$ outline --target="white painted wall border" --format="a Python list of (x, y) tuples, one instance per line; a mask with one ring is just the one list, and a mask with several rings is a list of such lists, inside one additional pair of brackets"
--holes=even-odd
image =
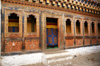
[(26, 65), (33, 64), (42, 63), (43, 62), (42, 59), (43, 61), (42, 55), (43, 57), (43, 53), (34, 53), (30, 54), (25, 54), (21, 55), (7, 56), (2, 56), (2, 66), (17, 66)]

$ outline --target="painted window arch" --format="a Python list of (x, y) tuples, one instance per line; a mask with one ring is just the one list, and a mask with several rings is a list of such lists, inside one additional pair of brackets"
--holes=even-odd
[(80, 34), (80, 23), (78, 19), (76, 22), (76, 33), (79, 34)]
[(98, 32), (100, 35), (100, 23), (98, 23)]
[(87, 21), (85, 21), (84, 26), (84, 30), (85, 34), (88, 34), (88, 25)]
[(19, 32), (19, 15), (18, 17), (16, 13), (11, 13), (9, 17), (8, 15), (8, 32)]
[(71, 21), (72, 20), (68, 19), (66, 21), (66, 33), (71, 33)]
[(91, 23), (92, 33), (95, 33), (94, 24), (94, 22)]
[(31, 15), (30, 14), (27, 18), (27, 32), (36, 32), (36, 20), (35, 16)]

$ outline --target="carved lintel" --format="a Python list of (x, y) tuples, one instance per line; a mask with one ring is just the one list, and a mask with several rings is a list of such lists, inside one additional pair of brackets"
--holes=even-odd
[(89, 18), (88, 17), (84, 17), (85, 20), (89, 20)]
[(75, 16), (75, 18), (82, 18), (82, 16), (78, 15), (80, 16)]
[(91, 21), (96, 21), (96, 20), (92, 18)]
[(65, 14), (65, 17), (73, 17), (73, 15), (69, 14)]

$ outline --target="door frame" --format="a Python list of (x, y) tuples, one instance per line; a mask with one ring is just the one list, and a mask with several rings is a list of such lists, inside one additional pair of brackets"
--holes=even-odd
[[(54, 33), (54, 30), (52, 30), (53, 29), (55, 28), (47, 28), (46, 26), (46, 35), (48, 33), (47, 29), (52, 29), (51, 30), (51, 36), (53, 32)], [(56, 32), (57, 30), (56, 34), (57, 32), (56, 37), (57, 35), (57, 45), (58, 45), (58, 27), (57, 27)], [(53, 42), (54, 36), (53, 38), (51, 37), (52, 38), (52, 42)], [(57, 26), (58, 26), (59, 25), (55, 25)], [(47, 40), (47, 35), (46, 38)], [(57, 20), (58, 22), (58, 19)], [(47, 22), (46, 21), (46, 23), (47, 23)], [(46, 25), (47, 27), (47, 24)], [(55, 34), (53, 34), (53, 35), (54, 35)], [(49, 39), (48, 38), (48, 40), (49, 40)], [(52, 44), (53, 44), (54, 43), (52, 43)], [(47, 46), (48, 46), (48, 45), (47, 44)], [(58, 46), (57, 46), (57, 47), (58, 47)]]
[(46, 20), (47, 16), (49, 18), (57, 18), (58, 20), (57, 24), (58, 28), (58, 48), (62, 47), (61, 46), (61, 28), (62, 16), (52, 14), (44, 13), (46, 14), (42, 13), (42, 22), (41, 20), (42, 24), (41, 23), (42, 30), (41, 28), (42, 34), (42, 40), (41, 38), (42, 42), (42, 48), (43, 50), (47, 49), (47, 42), (46, 29)]

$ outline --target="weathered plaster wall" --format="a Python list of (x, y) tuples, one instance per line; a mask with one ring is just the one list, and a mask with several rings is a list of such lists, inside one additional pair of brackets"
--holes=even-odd
[[(88, 16), (88, 13), (87, 15), (83, 15), (79, 14), (62, 11), (56, 10), (45, 8), (38, 7), (32, 6), (11, 4), (7, 3), (6, 5), (6, 3), (2, 3), (2, 15), (5, 15), (4, 20), (2, 24), (2, 26), (5, 26), (4, 33), (2, 30), (3, 34), (2, 45), (2, 50), (6, 51), (5, 50), (5, 45), (4, 41), (10, 41), (12, 40), (12, 36), (15, 37), (13, 36), (17, 35), (15, 40), (15, 41), (20, 40), (22, 40), (22, 49), (27, 50), (25, 51), (30, 50), (34, 50), (32, 51), (41, 50), (46, 50), (46, 17), (54, 18), (58, 18), (58, 45), (60, 49), (71, 47), (76, 47), (80, 46), (89, 45), (95, 43), (93, 44), (97, 44), (97, 38), (98, 37), (97, 28), (96, 26), (99, 21), (100, 21), (99, 18), (91, 16)], [(17, 13), (20, 17), (20, 30), (19, 34), (15, 34), (9, 33), (7, 31), (8, 27), (6, 26), (8, 25), (7, 21), (8, 15), (12, 12)], [(28, 33), (26, 32), (27, 28), (26, 23), (27, 23), (27, 19), (26, 19), (28, 15), (29, 15), (31, 14), (35, 15), (35, 16), (37, 19), (37, 32), (35, 33)], [(66, 28), (65, 30), (66, 24), (66, 20), (69, 19), (71, 20), (71, 33), (66, 33)], [(84, 23), (86, 20), (88, 23), (88, 32), (89, 32), (88, 34), (84, 34), (84, 27), (83, 29)], [(77, 34), (76, 31), (76, 21), (79, 20), (80, 24), (80, 34)], [(95, 24), (95, 32), (93, 35), (91, 32), (91, 22), (94, 22)], [(92, 39), (92, 36), (95, 36), (96, 38), (94, 39)], [(86, 40), (87, 38), (90, 39), (89, 41), (88, 39), (88, 43)], [(91, 40), (96, 40), (94, 41), (96, 42), (91, 42)], [(29, 44), (30, 46), (26, 46)], [(7, 51), (10, 52), (12, 51)], [(84, 39), (85, 37), (86, 39)], [(33, 45), (32, 43), (33, 41)], [(29, 47), (31, 46), (31, 48)], [(32, 49), (33, 47), (34, 49)], [(35, 45), (35, 48), (34, 47)]]

